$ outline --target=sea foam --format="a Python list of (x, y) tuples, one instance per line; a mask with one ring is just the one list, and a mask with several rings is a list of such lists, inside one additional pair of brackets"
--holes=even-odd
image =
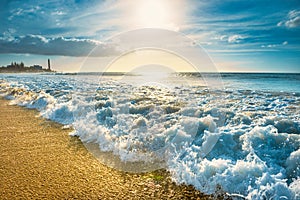
[(284, 93), (276, 91), (251, 90), (237, 87), (236, 80), (231, 83), (229, 79), (224, 81), (227, 86), (220, 99), (219, 91), (208, 90), (204, 87), (196, 84), (192, 86), (180, 85), (170, 85), (166, 88), (162, 87), (145, 85), (136, 88), (132, 85), (116, 81), (114, 77), (104, 77), (99, 81), (99, 76), (87, 75), (72, 76), (36, 75), (1, 75), (0, 88), (1, 95), (12, 100), (11, 103), (39, 110), (41, 116), (71, 127), (75, 130), (70, 135), (77, 136), (86, 144), (95, 144), (100, 151), (109, 153), (124, 163), (135, 162), (143, 162), (150, 163), (163, 162), (166, 169), (170, 171), (175, 182), (189, 184), (208, 194), (212, 194), (221, 191), (237, 197), (243, 197), (249, 199), (300, 199), (300, 150), (300, 109), (300, 95), (296, 92), (290, 92)]

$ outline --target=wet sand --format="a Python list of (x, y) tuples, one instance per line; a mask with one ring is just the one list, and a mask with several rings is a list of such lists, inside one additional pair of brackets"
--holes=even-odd
[(211, 199), (215, 197), (211, 196), (205, 196), (190, 186), (179, 186), (172, 182), (169, 174), (164, 170), (160, 170), (155, 172), (142, 174), (136, 174), (121, 172), (103, 165), (96, 160), (86, 149), (82, 143), (76, 138), (68, 135), (71, 130), (63, 130), (62, 125), (37, 117), (38, 113), (36, 110), (30, 110), (22, 107), (9, 105), (9, 101), (0, 98), (0, 199)]

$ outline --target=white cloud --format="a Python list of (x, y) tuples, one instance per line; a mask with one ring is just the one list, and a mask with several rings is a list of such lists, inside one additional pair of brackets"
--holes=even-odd
[(11, 20), (16, 17), (20, 17), (27, 14), (34, 13), (35, 13), (41, 10), (41, 7), (39, 6), (33, 6), (29, 7), (24, 9), (25, 8), (18, 8), (11, 10), (11, 14), (8, 18), (8, 20)]
[(287, 27), (292, 28), (300, 26), (300, 16), (299, 16), (297, 17), (296, 17), (292, 19), (287, 21), (285, 24)]
[(284, 21), (281, 21), (277, 23), (277, 26), (283, 26), (284, 25)]
[(220, 36), (220, 40), (222, 41), (227, 40), (225, 39), (229, 36), (225, 35), (221, 35), (223, 36)]
[(12, 28), (9, 28), (7, 31), (3, 32), (3, 36), (1, 38), (0, 36), (0, 40), (3, 39), (1, 40), (13, 41), (14, 39), (13, 34), (16, 33), (16, 30)]
[(211, 39), (211, 35), (215, 34), (214, 32), (210, 31), (211, 32), (206, 32), (192, 33), (185, 35), (189, 38), (193, 40), (198, 43), (205, 45), (210, 45), (212, 44)]
[(288, 45), (288, 41), (285, 41), (280, 44), (275, 44), (261, 45), (262, 48), (272, 48), (284, 46)]
[(219, 35), (215, 36), (211, 39), (223, 41), (227, 41), (228, 40), (228, 36), (226, 35)]
[(300, 14), (300, 9), (299, 11), (295, 10), (293, 10), (288, 13), (289, 18), (294, 18), (299, 16)]
[(237, 43), (241, 42), (241, 40), (245, 39), (245, 37), (241, 35), (237, 34), (235, 35), (233, 35), (229, 36), (227, 41), (229, 42), (227, 43)]
[(235, 34), (233, 35), (218, 35), (213, 37), (212, 39), (222, 41), (227, 41), (229, 43), (239, 43), (244, 39), (247, 37), (239, 34)]
[(64, 15), (68, 14), (64, 12), (59, 10), (55, 10), (57, 11), (51, 13), (51, 15), (55, 15), (62, 16), (60, 15)]
[(46, 38), (42, 36), (38, 35), (26, 35), (28, 36), (16, 37), (13, 40), (5, 38), (0, 38), (0, 47), (1, 45), (0, 53), (25, 53), (43, 55), (51, 55), (74, 56), (87, 56), (96, 46), (97, 52), (92, 55), (96, 56), (103, 57), (117, 54), (117, 51), (114, 45), (103, 44), (98, 41), (93, 40), (72, 38), (69, 39), (61, 37), (53, 38)]
[(287, 16), (287, 19), (279, 22), (277, 25), (278, 26), (285, 26), (289, 28), (295, 28), (300, 26), (300, 10), (293, 10), (289, 12)]

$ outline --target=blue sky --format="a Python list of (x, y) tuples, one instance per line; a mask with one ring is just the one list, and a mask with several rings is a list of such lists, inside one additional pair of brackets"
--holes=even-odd
[(215, 63), (219, 71), (261, 71), (284, 72), (300, 72), (300, 0), (258, 0), (238, 1), (234, 0), (224, 1), (218, 0), (204, 1), (154, 0), (150, 1), (142, 0), (113, 0), (107, 1), (85, 0), (52, 0), (46, 1), (26, 0), (2, 1), (0, 3), (0, 65), (6, 65), (13, 61), (24, 61), (26, 65), (38, 64), (46, 65), (47, 57), (51, 58), (56, 70), (67, 71), (77, 70), (81, 62), (95, 46), (101, 46), (101, 54), (103, 58), (115, 55), (115, 48), (102, 43), (108, 38), (118, 33), (134, 29), (148, 27), (159, 28), (177, 31), (193, 39), (206, 50)]

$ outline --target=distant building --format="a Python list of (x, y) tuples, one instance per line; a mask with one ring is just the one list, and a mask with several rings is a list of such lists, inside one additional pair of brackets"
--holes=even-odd
[(49, 58), (48, 61), (48, 71), (51, 71), (50, 60)]
[(40, 65), (36, 64), (29, 67), (25, 66), (23, 62), (19, 63), (15, 62), (13, 62), (9, 65), (0, 67), (0, 73), (10, 73), (27, 72), (31, 73), (38, 72), (38, 73), (45, 72), (52, 72), (50, 64), (50, 59), (48, 59), (48, 67), (49, 68), (45, 69)]
[(29, 67), (32, 68), (36, 70), (42, 70), (42, 66), (40, 65), (34, 65)]

